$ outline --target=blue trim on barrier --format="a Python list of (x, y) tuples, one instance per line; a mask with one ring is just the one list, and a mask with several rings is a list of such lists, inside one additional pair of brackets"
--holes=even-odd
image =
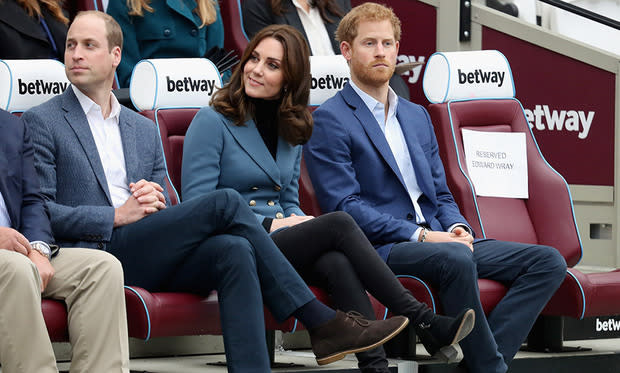
[(290, 332), (290, 333), (294, 333), (296, 331), (298, 323), (298, 321), (299, 320), (295, 319), (294, 325), (291, 331)]
[(434, 297), (430, 289), (427, 284), (423, 280), (418, 277), (411, 275), (398, 275), (395, 277), (400, 278), (410, 278), (419, 281), (426, 289), (427, 290), (431, 300), (432, 304), (432, 309), (435, 314), (436, 312), (436, 306)]
[(244, 26), (243, 20), (243, 16), (241, 4), (240, 0), (237, 0), (237, 8), (239, 16), (240, 23), (240, 27), (243, 34), (247, 41), (251, 40), (250, 39), (245, 31)]
[(460, 170), (462, 174), (465, 178), (470, 186), (471, 191), (474, 204), (478, 218), (479, 226), (480, 224), (481, 230), (482, 238), (486, 238), (486, 236), (482, 222), (479, 208), (477, 202), (474, 185), (464, 170), (463, 166), (460, 159), (459, 150), (455, 135), (453, 121), (450, 106), (451, 102), (466, 101), (472, 101), (470, 100), (452, 100), (447, 103), (448, 114), (449, 118), (451, 131), (455, 150), (457, 158), (457, 162)]
[(583, 290), (583, 288), (580, 283), (576, 276), (569, 271), (566, 272), (574, 279), (578, 286), (582, 297), (583, 303), (583, 307), (581, 315), (579, 318), (581, 321), (584, 317), (586, 308), (586, 299), (585, 294)]
[(151, 324), (150, 315), (146, 303), (140, 294), (135, 290), (129, 286), (124, 286), (124, 288), (129, 290), (136, 294), (142, 303), (143, 304), (147, 319), (147, 324), (148, 330), (146, 338), (143, 340), (147, 341), (150, 339), (151, 329)]
[(93, 0), (94, 6), (94, 10), (99, 11), (100, 11), (99, 6), (98, 8), (97, 0)]
[(160, 149), (163, 155), (166, 174), (166, 177), (175, 194), (178, 204), (181, 204), (181, 199), (177, 190), (171, 179), (168, 169), (167, 164), (166, 155), (163, 146), (163, 140), (161, 137), (161, 133), (159, 129), (159, 121), (157, 113), (161, 110), (174, 109), (200, 109), (203, 107), (193, 106), (188, 106), (186, 107), (165, 107), (159, 108), (155, 110), (155, 123), (157, 127), (157, 131), (160, 142)]
[(388, 312), (388, 308), (386, 307), (385, 306), (385, 310), (384, 314), (383, 319), (384, 321), (387, 317)]

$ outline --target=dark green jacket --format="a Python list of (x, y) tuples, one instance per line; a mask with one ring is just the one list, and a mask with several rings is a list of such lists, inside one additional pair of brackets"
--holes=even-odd
[(106, 11), (117, 20), (123, 31), (124, 42), (121, 62), (117, 69), (120, 87), (128, 87), (134, 65), (141, 60), (149, 58), (198, 57), (204, 57), (206, 51), (214, 46), (223, 47), (224, 41), (224, 30), (219, 8), (217, 8), (217, 20), (212, 24), (200, 28), (200, 18), (192, 11), (196, 6), (195, 0), (152, 0), (150, 6), (156, 10), (152, 13), (145, 11), (143, 17), (127, 15), (129, 11), (125, 0), (110, 0)]

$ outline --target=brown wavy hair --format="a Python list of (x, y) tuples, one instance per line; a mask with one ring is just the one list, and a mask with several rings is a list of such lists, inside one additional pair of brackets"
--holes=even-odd
[[(199, 17), (202, 23), (200, 27), (206, 26), (215, 22), (217, 18), (216, 4), (215, 0), (196, 0), (197, 5), (194, 11)], [(129, 9), (129, 15), (134, 16), (144, 16), (144, 10), (153, 13), (154, 9), (150, 5), (150, 0), (127, 0), (127, 6)]]
[(290, 144), (295, 145), (306, 143), (312, 134), (313, 120), (308, 107), (310, 87), (310, 75), (309, 48), (302, 34), (294, 28), (288, 25), (269, 25), (257, 33), (248, 44), (237, 67), (234, 71), (228, 83), (214, 94), (211, 103), (215, 110), (229, 118), (238, 126), (243, 126), (246, 119), (254, 117), (256, 108), (245, 92), (243, 71), (246, 64), (258, 44), (265, 38), (274, 38), (282, 44), (284, 51), (280, 67), (283, 73), (283, 88), (281, 94), (281, 102), (278, 112), (278, 123), (279, 135)]
[[(328, 17), (327, 12), (329, 12), (341, 18), (344, 14), (344, 10), (339, 7), (333, 0), (312, 0), (308, 2), (310, 6), (318, 8), (320, 14), (323, 21), (329, 23), (333, 23), (336, 21)], [(282, 16), (285, 10), (285, 7), (282, 0), (271, 0), (271, 8), (273, 13), (279, 16)]]
[(67, 26), (70, 20), (64, 15), (62, 6), (62, 2), (57, 0), (15, 0), (27, 13), (31, 17), (39, 17), (42, 15), (41, 10), (41, 4), (43, 4), (53, 16), (55, 18)]

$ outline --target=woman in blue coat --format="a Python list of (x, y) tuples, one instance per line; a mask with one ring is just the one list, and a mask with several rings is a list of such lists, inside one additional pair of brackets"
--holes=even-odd
[[(473, 310), (464, 310), (456, 319), (436, 315), (402, 286), (349, 215), (340, 211), (315, 217), (305, 216), (299, 207), (298, 188), (302, 144), (308, 140), (312, 131), (312, 118), (307, 107), (310, 83), (309, 50), (302, 34), (289, 25), (271, 25), (259, 32), (249, 43), (229, 83), (216, 93), (211, 106), (201, 109), (192, 122), (185, 137), (182, 173), (182, 198), (186, 200), (223, 188), (234, 188), (243, 196), (273, 240), (305, 281), (327, 289), (333, 303), (339, 309), (356, 310), (371, 319), (375, 317), (366, 290), (394, 312), (409, 317), (429, 353), (439, 357), (454, 358), (456, 351), (453, 345), (469, 333), (473, 325)], [(364, 372), (388, 372), (384, 351), (379, 349), (357, 354), (360, 367)]]
[(140, 60), (150, 58), (179, 58), (204, 57), (206, 52), (213, 47), (223, 48), (224, 42), (224, 29), (217, 1), (208, 0), (110, 0), (107, 9), (107, 13), (113, 16), (120, 25), (123, 31), (123, 41), (122, 59), (117, 69), (120, 87), (128, 87), (133, 68)]

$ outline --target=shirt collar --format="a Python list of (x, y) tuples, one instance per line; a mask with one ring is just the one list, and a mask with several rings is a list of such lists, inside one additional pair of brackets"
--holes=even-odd
[[(360, 97), (369, 110), (372, 112), (377, 105), (381, 105), (382, 108), (384, 104), (380, 102), (365, 92), (354, 83), (352, 78), (351, 80), (350, 78), (349, 83), (354, 90)], [(388, 87), (388, 101), (389, 105), (388, 118), (396, 112), (398, 101), (398, 97), (395, 93), (391, 87)]]
[[(70, 85), (73, 91), (85, 114), (87, 114), (95, 107), (101, 109), (100, 106), (73, 85)], [(107, 119), (113, 118), (118, 121), (121, 109), (120, 104), (116, 98), (114, 94), (110, 93), (111, 109), (109, 117)]]

